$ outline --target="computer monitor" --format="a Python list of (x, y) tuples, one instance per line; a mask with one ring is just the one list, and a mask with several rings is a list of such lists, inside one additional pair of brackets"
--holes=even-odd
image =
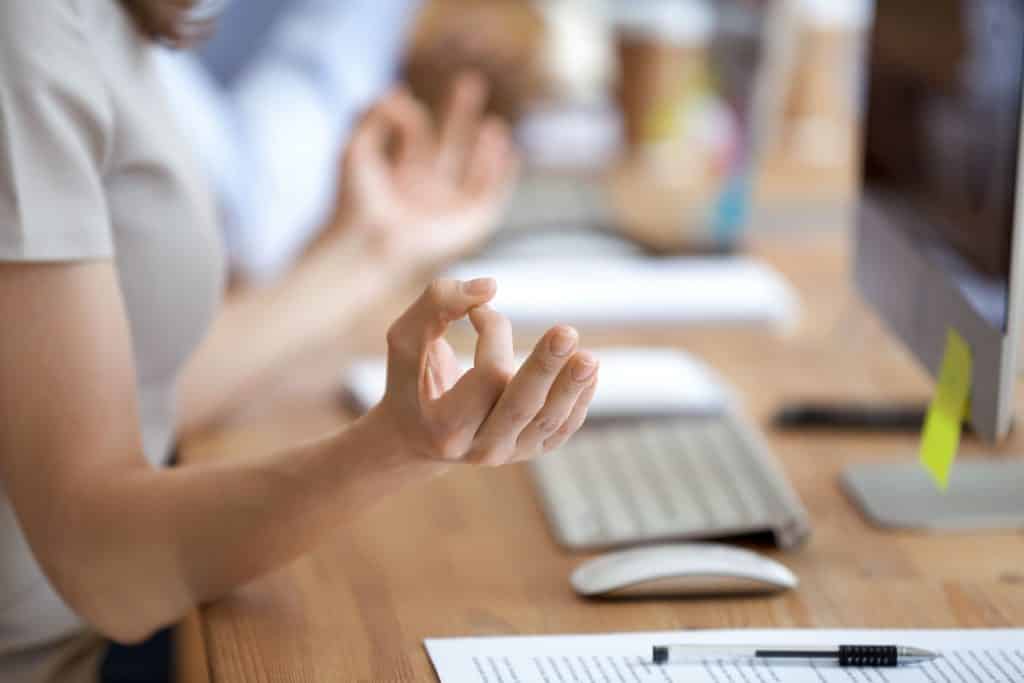
[[(1024, 233), (1022, 229), (1022, 84), (1024, 80), (1024, 0), (878, 0), (868, 53), (862, 199), (859, 205), (855, 243), (855, 279), (860, 292), (932, 375), (939, 371), (949, 328), (955, 329), (967, 341), (972, 353), (971, 422), (977, 434), (992, 442), (1006, 436), (1011, 423), (1024, 283)], [(845, 468), (843, 487), (871, 520), (882, 526), (950, 530), (1024, 528), (1024, 460), (1016, 458), (960, 458), (952, 471), (949, 490), (941, 493), (913, 457), (890, 463), (864, 462)]]
[(1006, 436), (1012, 419), (1017, 350), (1024, 296), (1024, 235), (1022, 231), (1022, 101), (1024, 78), (1024, 3), (1019, 0), (878, 0), (868, 52), (862, 198), (858, 210), (855, 244), (855, 279), (860, 292), (931, 374), (938, 373), (949, 327), (959, 332), (972, 350), (971, 422), (976, 433), (993, 442)]

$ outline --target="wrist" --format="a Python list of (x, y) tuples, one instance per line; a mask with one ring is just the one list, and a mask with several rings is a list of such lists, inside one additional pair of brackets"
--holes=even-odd
[(336, 263), (340, 261), (350, 262), (355, 267), (391, 277), (398, 275), (404, 275), (417, 265), (422, 256), (409, 248), (397, 235), (394, 227), (367, 220), (350, 219), (341, 229), (336, 238), (327, 245), (323, 260)]
[[(397, 219), (383, 220), (378, 216), (356, 212), (346, 211), (337, 213), (332, 220), (332, 229), (350, 237), (350, 242), (357, 243), (360, 257), (377, 268), (396, 275), (402, 275), (424, 268), (436, 266), (441, 259), (431, 241), (424, 241), (421, 234), (442, 229), (435, 225), (425, 225), (420, 222), (414, 225)], [(417, 233), (421, 233), (419, 238), (415, 237)]]
[(452, 464), (423, 457), (417, 444), (411, 442), (400, 426), (399, 422), (387, 403), (383, 402), (375, 406), (352, 425), (354, 440), (366, 450), (374, 452), (381, 465), (390, 469), (403, 469), (416, 470), (429, 476), (441, 475), (449, 469)]
[(315, 492), (331, 502), (338, 519), (352, 519), (406, 487), (431, 480), (447, 471), (447, 464), (418, 459), (396, 431), (391, 420), (384, 411), (374, 409), (332, 437), (317, 442), (297, 452), (292, 452), (283, 460), (290, 472), (302, 471), (306, 496)]

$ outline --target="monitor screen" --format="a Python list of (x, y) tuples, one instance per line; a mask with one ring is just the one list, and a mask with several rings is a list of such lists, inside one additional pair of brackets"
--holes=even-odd
[(978, 314), (994, 326), (1006, 331), (1021, 111), (1022, 72), (1024, 68), (1024, 0), (878, 0), (870, 48), (862, 220), (878, 221), (887, 229), (900, 231), (933, 263), (947, 273)]

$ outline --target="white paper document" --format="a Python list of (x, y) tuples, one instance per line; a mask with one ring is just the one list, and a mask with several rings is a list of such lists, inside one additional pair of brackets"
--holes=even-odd
[[(428, 639), (424, 643), (441, 683), (863, 683), (1021, 683), (1024, 679), (1024, 629), (1006, 630), (874, 631), (783, 630), (681, 631), (599, 635)], [(930, 663), (892, 668), (841, 668), (835, 663), (736, 660), (654, 665), (651, 660), (653, 646), (665, 644), (740, 645), (746, 644), (791, 646), (800, 645), (829, 646), (867, 644), (918, 647), (942, 653), (942, 657)]]

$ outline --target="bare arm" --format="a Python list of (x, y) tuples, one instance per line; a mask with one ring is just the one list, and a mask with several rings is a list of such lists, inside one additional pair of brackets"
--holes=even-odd
[(322, 246), (282, 279), (265, 287), (243, 288), (229, 296), (203, 342), (186, 364), (179, 383), (178, 406), (179, 433), (187, 434), (218, 419), (241, 403), (252, 389), (297, 356), (340, 335), (374, 302), (387, 292), (401, 287), (411, 274), (366, 250), (358, 240), (335, 240)]
[[(6, 321), (0, 340), (0, 411), (5, 417), (0, 434), (0, 477), (34, 553), (52, 583), (72, 608), (108, 637), (133, 642), (176, 620), (195, 604), (215, 598), (313, 548), (331, 529), (402, 486), (437, 475), (460, 461), (498, 464), (532, 457), (558, 445), (581, 425), (596, 381), (596, 362), (576, 347), (575, 332), (561, 327), (548, 333), (519, 374), (511, 376), (512, 340), (507, 321), (484, 305), (494, 294), (493, 282), (466, 286), (448, 280), (432, 286), (389, 332), (389, 386), (384, 402), (350, 428), (301, 448), (232, 461), (157, 471), (142, 457), (129, 333), (113, 266), (106, 263), (0, 265), (0, 318)], [(440, 339), (448, 322), (469, 313), (480, 336), (475, 367), (460, 377), (450, 348)]]
[(369, 417), (362, 425), (295, 452), (258, 456), (245, 462), (157, 471), (142, 456), (129, 334), (112, 265), (104, 263), (64, 265), (0, 266), (0, 316), (11, 322), (0, 339), (0, 403), (6, 424), (0, 432), (0, 475), (26, 535), (45, 572), (69, 604), (104, 633), (118, 640), (135, 641), (160, 625), (170, 623), (196, 602), (207, 599), (285, 562), (311, 547), (327, 528), (345, 518), (350, 511), (409, 479), (429, 476), (437, 468), (394, 456), (402, 454)]

